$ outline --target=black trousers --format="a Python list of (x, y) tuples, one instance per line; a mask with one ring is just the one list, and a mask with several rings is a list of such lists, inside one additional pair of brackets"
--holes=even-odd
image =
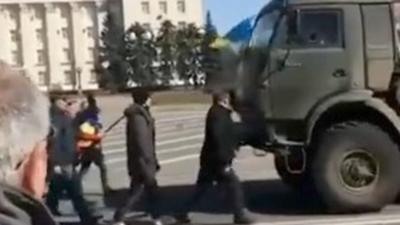
[(53, 173), (50, 179), (49, 191), (46, 200), (46, 204), (50, 209), (54, 211), (58, 209), (59, 200), (64, 190), (66, 191), (69, 197), (73, 204), (74, 209), (76, 210), (81, 220), (82, 224), (93, 224), (95, 220), (83, 196), (82, 187), (79, 176), (77, 175), (73, 166), (62, 167), (61, 171), (57, 171)]
[(160, 217), (160, 213), (159, 213), (157, 208), (157, 204), (159, 200), (159, 190), (157, 181), (155, 177), (155, 168), (149, 167), (141, 168), (142, 172), (136, 174), (131, 177), (131, 182), (130, 186), (129, 195), (126, 202), (119, 208), (117, 210), (114, 215), (114, 222), (122, 222), (125, 216), (131, 209), (135, 205), (136, 205), (143, 196), (146, 195), (146, 211), (150, 214), (153, 219), (156, 219)]
[(230, 204), (233, 208), (234, 215), (240, 216), (245, 208), (244, 197), (239, 178), (231, 166), (208, 166), (206, 167), (201, 167), (198, 176), (195, 192), (189, 200), (184, 207), (184, 213), (190, 212), (199, 201), (214, 185), (214, 184), (221, 185), (222, 190), (226, 193), (230, 200)]
[(89, 149), (83, 150), (83, 151), (80, 162), (81, 166), (79, 173), (80, 178), (82, 179), (88, 172), (92, 163), (93, 163), (98, 167), (100, 171), (100, 175), (103, 191), (109, 190), (109, 185), (108, 181), (107, 170), (104, 160), (104, 156), (102, 151), (101, 148), (92, 148), (94, 149)]

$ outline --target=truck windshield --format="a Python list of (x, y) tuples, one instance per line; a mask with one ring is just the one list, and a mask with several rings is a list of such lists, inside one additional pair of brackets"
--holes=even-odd
[(276, 1), (273, 1), (265, 7), (260, 14), (256, 22), (251, 39), (250, 38), (249, 47), (252, 48), (268, 48), (271, 42), (271, 38), (272, 38), (282, 14), (281, 12), (282, 6), (281, 4), (277, 4)]

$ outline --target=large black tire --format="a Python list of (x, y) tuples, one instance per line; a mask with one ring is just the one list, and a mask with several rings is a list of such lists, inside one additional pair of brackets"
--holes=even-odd
[[(275, 168), (282, 181), (287, 185), (293, 189), (297, 191), (308, 191), (312, 190), (312, 186), (309, 171), (309, 162), (307, 157), (306, 160), (307, 165), (304, 172), (299, 174), (292, 173), (288, 169), (284, 157), (280, 155), (275, 155), (274, 162)], [(300, 153), (297, 149), (296, 151), (292, 151), (291, 155), (288, 157), (288, 161), (289, 165), (292, 169), (299, 170), (302, 166), (304, 162), (303, 156), (295, 153)]]
[(352, 213), (378, 211), (388, 204), (394, 202), (400, 186), (400, 153), (397, 145), (388, 134), (379, 127), (365, 122), (355, 122), (353, 121), (335, 125), (324, 131), (318, 142), (311, 171), (316, 190), (331, 213)]

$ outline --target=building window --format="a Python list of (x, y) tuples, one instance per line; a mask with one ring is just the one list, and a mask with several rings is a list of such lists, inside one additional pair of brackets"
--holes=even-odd
[(69, 37), (68, 32), (68, 28), (62, 28), (62, 36), (64, 39), (68, 39), (68, 35)]
[(20, 65), (21, 65), (19, 52), (17, 51), (12, 51), (11, 53), (12, 57), (12, 61), (13, 65), (19, 66)]
[(42, 19), (44, 15), (44, 11), (37, 9), (35, 9), (34, 12), (35, 17), (37, 20)]
[(168, 6), (166, 1), (162, 1), (160, 2), (159, 3), (160, 7), (160, 11), (164, 14), (167, 14), (168, 12)]
[(97, 75), (96, 69), (95, 71), (94, 69), (90, 71), (90, 78), (89, 82), (93, 84), (97, 83), (97, 78), (98, 80)]
[(71, 53), (69, 49), (63, 49), (63, 55), (65, 64), (66, 63), (70, 63), (72, 61), (71, 58)]
[(16, 30), (11, 30), (10, 33), (12, 42), (16, 43), (18, 40), (18, 34)]
[(178, 22), (178, 28), (181, 29), (185, 28), (186, 26), (186, 22), (182, 21)]
[(141, 3), (142, 11), (144, 14), (150, 14), (150, 3), (147, 1)]
[(38, 74), (38, 85), (41, 86), (45, 86), (46, 84), (46, 73), (44, 71), (40, 71)]
[(187, 12), (186, 11), (186, 5), (184, 0), (178, 0), (177, 4), (178, 12), (183, 13)]
[(10, 20), (15, 21), (17, 20), (17, 15), (14, 11), (10, 11), (10, 12), (9, 16)]
[(45, 63), (45, 55), (44, 50), (38, 50), (37, 53), (37, 64), (40, 65), (44, 65)]
[(36, 29), (36, 38), (38, 42), (43, 43), (44, 43), (43, 33), (43, 29)]
[(73, 75), (71, 70), (68, 70), (64, 71), (64, 84), (66, 85), (70, 85), (74, 82), (71, 81), (73, 81), (73, 77), (72, 77)]
[(93, 39), (95, 37), (94, 32), (94, 28), (92, 27), (88, 27), (87, 30), (87, 34), (89, 38)]
[(63, 7), (62, 9), (61, 7), (61, 17), (64, 19), (68, 19), (69, 17), (69, 13), (68, 9), (67, 9)]

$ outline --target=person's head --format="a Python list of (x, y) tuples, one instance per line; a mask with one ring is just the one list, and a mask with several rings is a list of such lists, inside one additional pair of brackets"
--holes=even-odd
[(136, 90), (132, 92), (132, 97), (135, 103), (136, 103), (140, 105), (150, 107), (151, 105), (151, 95), (148, 91), (144, 90)]
[(15, 187), (24, 189), (39, 198), (44, 192), (47, 166), (47, 152), (46, 148), (47, 142), (47, 136), (50, 128), (49, 115), (49, 101), (30, 81), (4, 63), (0, 61), (0, 181)]
[(97, 107), (97, 102), (94, 96), (92, 95), (94, 94), (88, 94), (86, 97), (87, 103), (89, 107)]
[(227, 108), (231, 108), (231, 97), (229, 92), (225, 91), (215, 91), (212, 95), (213, 100), (213, 104), (215, 105), (219, 105), (223, 106)]

